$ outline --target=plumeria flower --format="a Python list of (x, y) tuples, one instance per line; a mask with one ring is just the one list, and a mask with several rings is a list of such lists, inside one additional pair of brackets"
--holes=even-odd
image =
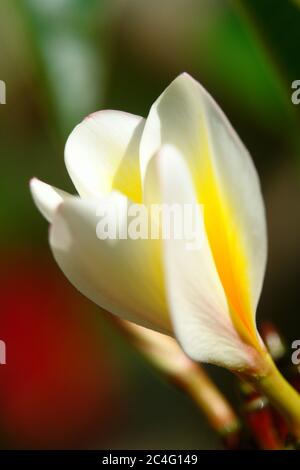
[[(89, 116), (73, 130), (66, 144), (65, 153), (66, 168), (80, 196), (72, 196), (35, 179), (31, 183), (32, 194), (37, 206), (50, 223), (50, 245), (55, 259), (66, 276), (82, 293), (102, 307), (124, 319), (175, 337), (189, 357), (195, 360), (223, 366), (253, 379), (288, 416), (295, 432), (300, 435), (300, 414), (299, 397), (280, 375), (271, 360), (256, 329), (255, 314), (263, 283), (267, 256), (266, 224), (264, 207), (258, 176), (249, 153), (217, 104), (198, 82), (185, 73), (175, 79), (153, 105), (147, 119), (117, 111), (100, 111)], [(200, 204), (204, 207), (200, 250), (187, 250), (185, 240), (121, 239), (115, 243), (96, 237), (97, 211), (102, 204), (120, 206), (125, 200), (127, 205), (142, 203), (148, 207), (152, 204)], [(124, 212), (121, 223), (127, 223), (128, 212)]]

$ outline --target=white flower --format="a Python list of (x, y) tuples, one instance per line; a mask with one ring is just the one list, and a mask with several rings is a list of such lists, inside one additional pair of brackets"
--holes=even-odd
[[(105, 309), (125, 319), (170, 335), (175, 335), (188, 355), (195, 360), (221, 365), (236, 370), (260, 370), (259, 360), (266, 352), (256, 330), (255, 315), (264, 277), (267, 253), (265, 214), (258, 178), (251, 157), (219, 107), (201, 85), (187, 74), (182, 74), (174, 80), (153, 105), (146, 120), (120, 111), (100, 111), (88, 117), (74, 129), (67, 142), (65, 152), (66, 167), (80, 196), (72, 196), (35, 179), (30, 184), (36, 205), (51, 224), (50, 243), (55, 259), (67, 277), (82, 293)], [(202, 204), (204, 208), (205, 237), (200, 250), (187, 251), (183, 240), (120, 240), (113, 244), (96, 237), (95, 230), (98, 220), (95, 212), (102, 200), (114, 204), (125, 198), (129, 204), (139, 202), (147, 205), (157, 203)]]

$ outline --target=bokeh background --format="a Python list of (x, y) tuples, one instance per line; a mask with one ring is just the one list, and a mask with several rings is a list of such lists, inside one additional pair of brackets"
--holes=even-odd
[[(88, 113), (104, 108), (118, 109), (146, 116), (152, 102), (178, 73), (186, 70), (202, 83), (221, 105), (251, 152), (260, 175), (266, 203), (270, 245), (267, 275), (258, 313), (258, 325), (264, 318), (274, 321), (285, 335), (288, 346), (300, 336), (300, 243), (300, 184), (300, 107), (291, 103), (291, 82), (300, 78), (300, 2), (289, 0), (256, 0), (242, 1), (208, 0), (0, 0), (0, 79), (7, 83), (6, 105), (0, 105), (1, 200), (0, 205), (0, 338), (7, 343), (7, 365), (0, 367), (0, 448), (7, 448), (220, 448), (220, 443), (191, 402), (157, 374), (121, 336), (99, 310), (71, 287), (51, 258), (47, 241), (47, 224), (34, 207), (28, 189), (29, 178), (36, 176), (58, 187), (74, 192), (63, 163), (64, 142), (72, 129)], [(231, 400), (235, 401), (235, 388), (231, 374), (210, 366), (209, 371)]]

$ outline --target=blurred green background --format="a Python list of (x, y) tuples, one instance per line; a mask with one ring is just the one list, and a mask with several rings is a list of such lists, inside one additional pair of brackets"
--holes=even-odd
[[(223, 108), (252, 154), (261, 178), (266, 204), (269, 234), (269, 259), (266, 279), (258, 314), (258, 325), (264, 318), (274, 321), (286, 337), (288, 346), (300, 336), (300, 246), (299, 242), (300, 220), (300, 137), (299, 133), (300, 107), (291, 103), (291, 82), (300, 78), (300, 2), (288, 0), (163, 0), (0, 0), (0, 79), (5, 81), (7, 89), (6, 104), (0, 106), (1, 201), (0, 336), (7, 344), (7, 365), (0, 368), (0, 448), (21, 448), (219, 448), (220, 444), (192, 403), (178, 391), (163, 381), (115, 330), (91, 303), (81, 297), (69, 284), (51, 258), (47, 240), (47, 225), (33, 205), (28, 188), (29, 180), (33, 175), (58, 187), (74, 192), (63, 162), (64, 144), (72, 128), (88, 114), (103, 108), (118, 109), (145, 116), (154, 100), (177, 74), (187, 71), (203, 84)], [(230, 399), (234, 400), (235, 390), (231, 374), (209, 366), (209, 371)]]

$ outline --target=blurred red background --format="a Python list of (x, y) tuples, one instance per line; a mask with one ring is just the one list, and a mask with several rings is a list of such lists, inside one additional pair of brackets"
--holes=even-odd
[(76, 447), (84, 445), (93, 438), (102, 439), (110, 433), (117, 418), (117, 375), (110, 357), (109, 349), (100, 333), (96, 334), (88, 315), (83, 314), (86, 305), (81, 297), (66, 282), (55, 266), (48, 261), (43, 253), (33, 258), (29, 253), (2, 253), (0, 272), (0, 287), (1, 309), (0, 315), (1, 335), (7, 346), (7, 364), (0, 370), (0, 400), (1, 406), (0, 419), (3, 439), (17, 447), (26, 448)]

